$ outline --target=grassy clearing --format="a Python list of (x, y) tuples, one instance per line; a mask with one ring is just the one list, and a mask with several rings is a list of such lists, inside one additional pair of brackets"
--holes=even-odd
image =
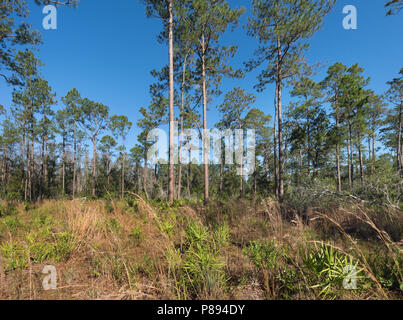
[[(270, 199), (212, 202), (207, 208), (194, 201), (176, 201), (171, 206), (162, 201), (148, 202), (133, 194), (127, 201), (47, 201), (36, 204), (5, 202), (0, 204), (0, 299), (401, 299), (403, 291), (402, 270), (403, 261), (402, 242), (402, 214), (353, 202), (314, 208), (314, 213), (307, 225), (291, 208), (286, 209)], [(41, 272), (45, 265), (54, 265), (57, 270), (58, 290), (44, 291), (41, 282), (45, 276)], [(357, 290), (348, 290), (344, 288), (350, 276), (357, 278)]]

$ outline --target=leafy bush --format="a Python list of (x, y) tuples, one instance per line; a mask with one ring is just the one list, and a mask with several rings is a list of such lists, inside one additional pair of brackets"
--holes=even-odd
[(358, 261), (355, 261), (350, 255), (349, 257), (337, 251), (335, 251), (332, 245), (322, 243), (319, 247), (316, 244), (313, 251), (308, 251), (303, 257), (304, 266), (310, 271), (312, 277), (311, 278), (314, 284), (310, 287), (314, 289), (317, 288), (322, 289), (317, 296), (324, 298), (336, 298), (340, 289), (341, 289), (345, 280), (353, 277), (359, 280), (362, 269), (358, 269)]
[(61, 259), (65, 259), (74, 248), (75, 247), (73, 235), (70, 232), (66, 231), (62, 232), (55, 235), (55, 241), (53, 246), (52, 259), (56, 261), (57, 262), (63, 260)]
[(270, 270), (275, 268), (277, 264), (278, 259), (281, 257), (281, 253), (277, 249), (273, 241), (268, 241), (262, 242), (258, 241), (252, 241), (249, 245), (244, 251), (249, 258), (255, 265), (256, 267)]
[(26, 267), (28, 262), (27, 253), (24, 247), (21, 243), (14, 241), (8, 241), (3, 243), (0, 248), (2, 258), (3, 256), (4, 270), (9, 271), (17, 269), (22, 269)]
[(175, 225), (172, 221), (168, 220), (163, 220), (159, 226), (161, 232), (166, 233), (170, 239), (173, 235), (173, 233)]
[(47, 260), (58, 262), (66, 258), (70, 252), (74, 249), (74, 238), (70, 232), (66, 231), (52, 235), (51, 229), (47, 228), (43, 228), (39, 230), (31, 233), (26, 236), (26, 238), (30, 252), (30, 256), (32, 260), (36, 263), (42, 263)]
[[(227, 237), (225, 228), (218, 228), (219, 232), (209, 234), (208, 229), (204, 226), (192, 221), (189, 225), (186, 231), (187, 249), (184, 255), (183, 268), (183, 277), (184, 289), (192, 296), (199, 298), (218, 298), (224, 291), (227, 279), (225, 272), (225, 264), (220, 256), (223, 242), (223, 240)], [(216, 238), (218, 234), (219, 239)]]

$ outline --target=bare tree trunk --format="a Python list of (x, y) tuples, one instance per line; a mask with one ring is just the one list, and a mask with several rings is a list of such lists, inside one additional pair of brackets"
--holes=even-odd
[[(46, 154), (45, 156), (46, 142), (46, 133), (45, 131), (42, 135), (42, 141), (41, 158), (41, 162), (40, 181), (40, 192), (39, 196), (42, 201), (44, 194), (45, 169), (45, 164), (46, 158), (45, 160)], [(41, 129), (45, 130), (46, 128), (45, 120), (46, 122), (45, 111), (43, 107), (43, 115), (42, 119), (43, 123), (43, 128)]]
[(361, 185), (364, 185), (364, 176), (363, 161), (362, 150), (361, 137), (359, 133), (358, 135), (358, 145), (359, 159), (360, 171), (360, 175)]
[(350, 188), (352, 188), (354, 183), (354, 172), (353, 153), (353, 146), (352, 135), (352, 131), (351, 124), (349, 124), (349, 147), (350, 145), (349, 152), (349, 184)]
[(274, 129), (274, 146), (273, 150), (274, 154), (274, 183), (275, 193), (277, 197), (278, 195), (278, 168), (277, 149), (277, 130), (278, 114), (278, 110), (277, 99), (278, 87), (276, 83), (275, 95), (274, 102), (275, 106), (275, 110)]
[(284, 201), (283, 200), (284, 194), (284, 158), (282, 130), (282, 92), (281, 71), (280, 66), (282, 54), (281, 47), (280, 39), (277, 37), (277, 77), (276, 81), (277, 89), (277, 93), (278, 115), (278, 140), (279, 156), (278, 154), (279, 162), (279, 176), (278, 197), (280, 202)]
[(140, 164), (138, 163), (136, 163), (135, 178), (137, 183), (137, 187), (136, 192), (138, 193), (141, 189), (141, 183), (140, 168)]
[(67, 193), (66, 192), (65, 187), (65, 163), (66, 159), (65, 144), (65, 137), (63, 136), (63, 151), (62, 168), (62, 186), (63, 194)]
[(173, 35), (173, 0), (169, 0), (169, 163), (168, 186), (168, 201), (173, 203), (174, 197), (174, 190), (175, 186), (174, 173), (174, 68)]
[(222, 155), (220, 158), (221, 159), (220, 162), (220, 179), (219, 190), (221, 194), (223, 191), (223, 179), (224, 159)]
[(8, 145), (6, 142), (4, 145), (3, 151), (3, 155), (2, 174), (3, 192), (5, 195), (7, 192), (7, 171), (8, 153)]
[[(243, 173), (243, 163), (244, 159), (243, 148), (243, 143), (241, 143), (242, 149), (241, 147), (240, 155), (241, 153), (240, 165), (239, 163), (240, 169), (240, 196), (242, 196), (244, 191), (244, 187), (243, 184), (244, 180)], [(243, 138), (243, 134), (241, 138), (242, 140)]]
[(177, 194), (177, 198), (180, 199), (181, 197), (181, 190), (182, 186), (181, 182), (182, 178), (182, 163), (181, 158), (182, 148), (183, 136), (182, 132), (183, 128), (183, 119), (182, 114), (180, 118), (180, 123), (181, 131), (179, 141), (179, 158), (178, 156), (179, 162), (178, 175)]
[(177, 198), (180, 199), (181, 197), (182, 167), (182, 163), (181, 159), (182, 155), (183, 133), (183, 121), (184, 99), (184, 90), (186, 78), (186, 77), (187, 55), (186, 54), (183, 62), (182, 81), (181, 91), (181, 95), (180, 126), (179, 148), (179, 158), (178, 156), (179, 162), (178, 182), (177, 191)]
[(203, 149), (204, 171), (204, 203), (208, 205), (209, 199), (209, 169), (208, 167), (209, 163), (207, 139), (207, 100), (206, 77), (205, 54), (205, 37), (203, 32), (202, 37), (202, 75), (203, 97)]
[(26, 160), (27, 164), (26, 165), (26, 174), (24, 190), (24, 200), (27, 201), (28, 199), (28, 184), (30, 177), (30, 149), (29, 136), (27, 133), (26, 146)]
[(146, 155), (144, 159), (143, 174), (143, 187), (147, 200), (149, 199), (149, 198), (147, 190), (147, 164), (148, 160)]
[(107, 184), (109, 189), (110, 184), (110, 180), (111, 166), (111, 159), (109, 157), (108, 155), (107, 162)]
[(244, 181), (243, 174), (243, 167), (241, 164), (240, 171), (241, 171), (240, 178), (240, 196), (242, 196), (244, 191), (244, 186), (242, 185), (244, 185), (243, 181), (244, 183), (243, 179)]
[(24, 186), (25, 180), (25, 138), (26, 134), (25, 127), (25, 121), (24, 123), (23, 134), (21, 144), (20, 146), (21, 150), (21, 191), (24, 191), (24, 200), (26, 200), (26, 195)]
[(33, 186), (34, 174), (34, 160), (35, 162), (34, 153), (34, 128), (33, 117), (33, 113), (31, 113), (32, 120), (31, 125), (31, 139), (30, 162), (29, 186), (28, 184), (29, 190), (29, 199), (31, 202), (34, 194)]
[(347, 149), (348, 166), (348, 176), (349, 186), (350, 190), (352, 188), (352, 184), (351, 169), (351, 155), (350, 148), (351, 144), (349, 143), (348, 142)]
[(85, 192), (87, 195), (89, 190), (87, 189), (88, 185), (89, 169), (89, 157), (88, 150), (85, 150), (84, 161), (83, 177), (83, 181), (82, 186), (83, 186), (83, 190), (85, 190)]
[[(27, 167), (28, 173), (28, 178), (26, 182), (25, 189), (25, 199), (26, 201), (28, 197), (31, 202), (32, 200), (32, 186), (33, 164), (32, 164), (34, 157), (33, 158), (34, 138), (34, 130), (33, 126), (34, 126), (33, 104), (33, 100), (31, 98), (29, 108), (29, 128), (30, 128), (28, 137), (27, 138), (27, 155), (28, 169)], [(30, 150), (30, 139), (31, 137), (32, 149), (33, 150)]]
[(77, 183), (76, 184), (76, 188), (77, 192), (81, 193), (82, 191), (82, 173), (81, 162), (82, 158), (81, 149), (79, 149), (77, 150), (77, 154), (76, 171), (77, 169), (76, 179)]
[(73, 187), (72, 185), (73, 200), (75, 197), (76, 189), (77, 163), (77, 143), (76, 139), (77, 131), (76, 125), (76, 121), (74, 118), (74, 142), (73, 167)]
[(188, 197), (190, 200), (191, 196), (191, 189), (190, 185), (191, 169), (191, 151), (189, 148), (189, 159), (187, 175), (187, 187)]
[(46, 135), (45, 144), (45, 154), (44, 171), (44, 176), (45, 182), (44, 180), (45, 193), (48, 190), (49, 186), (49, 182), (48, 165), (48, 146), (47, 142), (48, 138)]
[(256, 153), (255, 155), (255, 159), (254, 161), (255, 163), (253, 176), (254, 182), (253, 181), (254, 189), (253, 187), (254, 193), (254, 199), (256, 198), (257, 192), (257, 164), (256, 166), (257, 162)]
[(98, 120), (96, 116), (96, 111), (97, 110), (93, 109), (93, 117), (95, 120), (95, 122), (92, 127), (92, 134), (93, 150), (92, 169), (92, 197), (95, 198), (96, 194), (96, 176), (97, 170), (96, 172), (97, 166), (97, 152), (96, 148), (97, 142), (98, 122)]
[[(125, 138), (123, 134), (123, 153), (122, 168), (121, 187), (121, 192), (122, 192), (121, 196), (122, 200), (124, 199), (125, 185)], [(109, 180), (108, 183), (109, 185)]]
[(375, 149), (376, 139), (375, 126), (373, 126), (372, 144), (372, 163), (371, 167), (372, 175), (375, 171), (376, 155)]
[[(336, 157), (337, 175), (337, 188), (339, 193), (343, 192), (342, 191), (341, 171), (340, 158), (340, 147), (338, 143), (336, 145)], [(336, 108), (336, 116), (335, 114), (336, 120), (336, 128), (338, 131), (339, 125), (339, 120), (338, 111)], [(336, 103), (337, 105), (337, 102)]]
[(306, 111), (306, 120), (307, 130), (306, 134), (307, 138), (307, 144), (306, 148), (307, 156), (307, 163), (308, 177), (311, 177), (311, 169), (310, 171), (311, 165), (311, 146), (310, 127), (310, 122), (309, 107), (307, 103), (307, 98), (305, 95)]
[(9, 160), (9, 147), (7, 144), (6, 150), (6, 154), (5, 173), (5, 182), (4, 193), (7, 194), (8, 192), (8, 187), (7, 189), (9, 178)]
[(278, 99), (278, 133), (279, 155), (279, 197), (280, 203), (283, 199), (284, 193), (284, 157), (283, 149), (282, 132), (282, 121), (281, 100), (281, 83), (279, 84)]
[[(29, 152), (28, 143), (27, 141), (27, 146), (26, 163), (25, 172), (24, 177), (25, 175), (24, 184), (24, 201), (27, 201), (28, 197), (28, 187), (29, 163)], [(24, 145), (24, 149), (26, 148)]]
[(39, 199), (41, 200), (43, 199), (43, 195), (44, 185), (43, 187), (44, 179), (44, 154), (45, 150), (44, 143), (44, 138), (42, 135), (41, 157), (40, 175), (39, 184)]
[(95, 197), (96, 195), (96, 170), (97, 158), (96, 147), (97, 141), (96, 137), (93, 137), (93, 159), (92, 176), (92, 196)]
[(402, 114), (403, 104), (401, 104), (399, 108), (398, 128), (397, 147), (398, 169), (398, 171), (401, 177), (403, 177), (403, 150), (402, 131), (403, 122), (402, 119)]

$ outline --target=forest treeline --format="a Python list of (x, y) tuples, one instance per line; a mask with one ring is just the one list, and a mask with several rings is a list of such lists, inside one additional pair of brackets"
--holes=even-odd
[[(30, 16), (23, 2), (2, 0), (0, 4), (0, 74), (4, 81), (13, 87), (12, 104), (1, 108), (3, 121), (0, 142), (1, 199), (37, 201), (46, 198), (124, 196), (126, 192), (141, 193), (150, 198), (204, 197), (207, 203), (210, 194), (251, 196), (273, 194), (282, 200), (297, 187), (303, 185), (322, 185), (327, 190), (340, 193), (367, 190), (367, 197), (379, 196), (394, 205), (399, 205), (403, 172), (403, 67), (388, 83), (387, 92), (375, 92), (369, 88), (370, 80), (359, 63), (348, 65), (339, 62), (327, 67), (326, 76), (319, 81), (314, 80), (320, 67), (306, 62), (309, 39), (320, 29), (335, 0), (252, 1), (252, 13), (244, 27), (248, 35), (259, 40), (259, 45), (240, 69), (230, 64), (238, 47), (223, 45), (223, 35), (237, 26), (246, 9), (233, 7), (225, 0), (144, 0), (147, 16), (161, 19), (163, 28), (157, 40), (169, 48), (169, 64), (160, 70), (151, 71), (155, 81), (150, 87), (150, 106), (139, 108), (141, 119), (135, 124), (141, 129), (136, 146), (128, 148), (127, 135), (134, 124), (124, 115), (113, 115), (109, 106), (82, 96), (75, 87), (58, 100), (51, 86), (41, 75), (42, 62), (30, 50), (41, 43), (40, 34), (23, 21)], [(195, 128), (206, 142), (208, 108), (219, 108), (221, 117), (216, 124), (217, 129), (256, 129), (256, 167), (251, 177), (239, 176), (235, 165), (210, 165), (205, 157), (204, 165), (173, 163), (175, 149), (181, 155), (183, 147), (190, 143), (183, 134), (185, 129)], [(220, 88), (223, 78), (246, 78), (251, 70), (260, 70), (255, 87), (257, 91), (275, 90), (275, 101), (256, 107), (256, 97), (239, 87), (227, 92), (221, 105), (214, 106), (214, 98), (222, 94)], [(170, 131), (169, 165), (151, 165), (146, 154), (153, 143), (147, 137), (151, 130), (169, 124)], [(387, 2), (388, 14), (397, 14), (402, 8), (402, 0)], [(174, 120), (179, 124), (179, 149), (174, 148)], [(77, 2), (36, 1), (37, 4), (53, 4), (75, 6)], [(286, 89), (292, 98), (288, 105), (284, 105), (283, 96)], [(274, 106), (274, 119), (263, 111)]]

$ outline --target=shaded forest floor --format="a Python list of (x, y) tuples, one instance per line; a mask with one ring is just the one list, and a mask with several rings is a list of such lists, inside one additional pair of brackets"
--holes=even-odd
[[(225, 201), (215, 201), (205, 208), (199, 201), (176, 201), (171, 206), (162, 201), (147, 202), (133, 194), (124, 201), (46, 201), (35, 204), (2, 201), (0, 208), (0, 299), (403, 299), (402, 267), (403, 263), (403, 213), (399, 210), (388, 210), (377, 207), (367, 207), (359, 202), (349, 201), (329, 203), (313, 207), (312, 214), (304, 219), (298, 213), (298, 208), (282, 207), (270, 198), (256, 200), (236, 199)], [(45, 265), (54, 265), (57, 271), (57, 290), (44, 290), (42, 282), (46, 275), (41, 273)], [(347, 289), (353, 285), (356, 278), (356, 289)]]

